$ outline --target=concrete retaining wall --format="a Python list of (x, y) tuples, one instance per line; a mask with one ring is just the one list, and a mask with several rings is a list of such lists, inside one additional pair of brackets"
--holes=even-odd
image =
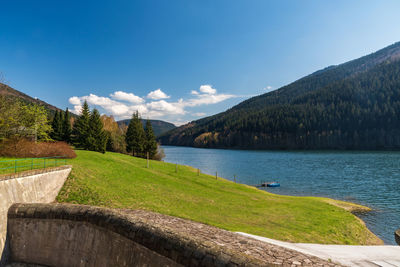
[(0, 253), (1, 257), (0, 262), (0, 267), (4, 262), (8, 255), (6, 243), (7, 217), (7, 213), (10, 206), (14, 203), (49, 203), (54, 201), (69, 174), (71, 170), (71, 166), (65, 166), (47, 170), (47, 173), (42, 173), (15, 178), (11, 177), (0, 179)]
[(65, 204), (15, 204), (10, 207), (8, 214), (8, 233), (10, 244), (10, 258), (12, 262), (21, 262), (46, 266), (275, 266), (279, 265), (288, 266), (296, 265), (309, 266), (335, 266), (335, 264), (290, 250), (265, 243), (214, 227), (178, 218), (141, 210), (118, 210), (81, 205)]

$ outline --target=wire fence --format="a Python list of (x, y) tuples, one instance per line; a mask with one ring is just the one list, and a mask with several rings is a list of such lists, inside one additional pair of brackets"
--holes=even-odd
[(67, 164), (67, 159), (62, 156), (58, 156), (54, 157), (34, 158), (15, 159), (11, 160), (0, 160), (0, 174), (5, 174), (14, 173), (31, 170), (38, 169), (44, 169), (50, 167), (55, 167), (65, 165)]

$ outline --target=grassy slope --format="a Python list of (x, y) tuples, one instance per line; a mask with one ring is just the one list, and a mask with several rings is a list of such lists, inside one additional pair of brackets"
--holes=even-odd
[(240, 231), (286, 241), (345, 244), (376, 244), (382, 242), (368, 230), (359, 219), (347, 211), (337, 206), (328, 203), (326, 199), (311, 197), (293, 197), (276, 195), (247, 186), (238, 184), (225, 180), (202, 174), (199, 177), (193, 168), (185, 166), (180, 166), (175, 174), (175, 165), (162, 162), (151, 161), (150, 168), (145, 168), (146, 160), (109, 152), (105, 154), (84, 151), (77, 151), (78, 158), (69, 161), (73, 166), (72, 173), (58, 196), (58, 201), (103, 206), (117, 208), (144, 209), (205, 223), (233, 231)]
[(14, 173), (15, 167), (15, 160), (17, 163), (17, 172), (28, 171), (34, 169), (41, 169), (45, 167), (54, 167), (62, 165), (63, 165), (69, 160), (59, 159), (46, 159), (45, 163), (43, 158), (25, 158), (21, 159), (21, 158), (0, 157), (0, 175)]

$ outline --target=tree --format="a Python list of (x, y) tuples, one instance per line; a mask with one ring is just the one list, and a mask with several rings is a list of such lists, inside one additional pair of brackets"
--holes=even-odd
[(80, 147), (78, 148), (88, 149), (89, 147), (88, 141), (89, 131), (90, 111), (87, 102), (85, 101), (82, 108), (81, 113), (81, 114), (78, 118), (74, 124), (73, 133), (73, 137), (75, 146)]
[(35, 142), (39, 140), (43, 140), (44, 141), (49, 140), (49, 132), (51, 131), (51, 127), (48, 120), (48, 113), (46, 109), (42, 106), (35, 104), (31, 104), (23, 106), (23, 110), (22, 112), (24, 117), (23, 124), (25, 128), (24, 135), (27, 137), (31, 136), (34, 138)]
[(66, 109), (62, 125), (62, 132), (63, 136), (62, 140), (68, 143), (72, 142), (71, 141), (71, 134), (72, 130), (71, 129), (70, 114), (68, 108), (66, 108)]
[(28, 105), (18, 100), (12, 99), (8, 99), (5, 97), (0, 97), (0, 140), (23, 137), (24, 138), (31, 138), (35, 140), (48, 140), (51, 127), (48, 123), (47, 112), (44, 107), (34, 104), (30, 104)]
[(91, 114), (90, 116), (89, 125), (89, 133), (87, 141), (89, 151), (90, 150), (105, 153), (106, 149), (107, 140), (107, 136), (104, 130), (103, 131), (103, 126), (102, 122), (100, 118), (100, 115), (97, 109), (94, 109)]
[(9, 98), (0, 96), (0, 141), (12, 140), (16, 144), (20, 138), (26, 138), (37, 141), (49, 140), (49, 133), (51, 130), (48, 120), (48, 115), (46, 109), (42, 106), (34, 104), (26, 104), (19, 100)]
[(152, 126), (149, 120), (146, 121), (145, 132), (145, 138), (144, 151), (147, 153), (149, 153), (149, 157), (153, 159), (157, 153), (157, 145), (156, 138), (154, 134)]
[(113, 116), (102, 115), (100, 118), (103, 124), (103, 128), (107, 135), (107, 143), (106, 150), (115, 152), (124, 153), (126, 152), (125, 133), (114, 119)]
[(22, 124), (21, 111), (22, 107), (22, 103), (19, 101), (11, 101), (4, 96), (0, 96), (0, 140), (5, 140), (16, 134), (17, 131)]
[(63, 120), (62, 111), (58, 111), (57, 109), (53, 118), (52, 125), (51, 124), (52, 128), (51, 138), (55, 140), (59, 141), (63, 140)]
[(143, 154), (145, 135), (142, 123), (140, 119), (138, 111), (136, 111), (132, 116), (132, 118), (128, 126), (127, 132), (126, 135), (127, 151), (132, 153), (133, 156), (143, 156)]

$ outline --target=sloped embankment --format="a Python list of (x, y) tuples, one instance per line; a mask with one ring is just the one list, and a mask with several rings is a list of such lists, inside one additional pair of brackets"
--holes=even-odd
[(126, 155), (114, 153), (103, 154), (85, 151), (76, 151), (78, 157), (70, 161), (73, 166), (73, 170), (57, 198), (59, 202), (65, 202), (114, 208), (135, 209), (147, 210), (200, 222), (232, 231), (238, 231), (285, 241), (331, 244), (382, 244), (381, 240), (368, 230), (360, 220), (350, 212), (338, 206), (344, 203), (315, 197), (296, 197), (275, 195), (255, 188), (208, 175), (202, 174), (198, 175), (195, 169), (187, 166), (178, 166), (177, 173), (175, 164), (151, 161), (150, 168), (146, 168), (146, 161)]

